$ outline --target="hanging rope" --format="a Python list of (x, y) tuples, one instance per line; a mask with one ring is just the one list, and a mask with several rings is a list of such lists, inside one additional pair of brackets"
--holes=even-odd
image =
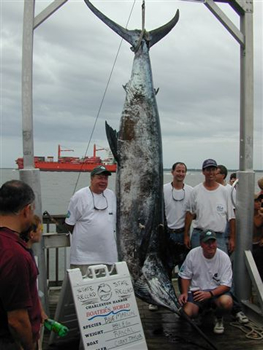
[(134, 52), (137, 52), (141, 44), (145, 31), (145, 0), (143, 0), (142, 7), (142, 29), (137, 45), (134, 50)]
[[(84, 157), (86, 157), (89, 149), (92, 137), (94, 133), (99, 116), (102, 108), (107, 91), (117, 60), (120, 50), (123, 40), (124, 39), (121, 39), (115, 58), (113, 64), (108, 80), (106, 84), (106, 85), (102, 98), (95, 120), (91, 133), (88, 143), (85, 153)], [(128, 19), (126, 24), (126, 28), (127, 28), (136, 2), (136, 0), (134, 0)], [(79, 180), (81, 172), (82, 171), (79, 171), (75, 186), (73, 191), (73, 195), (76, 191), (76, 190)]]

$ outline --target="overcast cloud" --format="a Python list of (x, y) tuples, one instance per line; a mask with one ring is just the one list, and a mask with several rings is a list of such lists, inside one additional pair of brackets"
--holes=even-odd
[[(212, 158), (232, 169), (238, 169), (239, 163), (240, 46), (221, 24), (203, 4), (179, 1), (146, 1), (146, 29), (151, 30), (161, 26), (170, 20), (179, 8), (180, 18), (176, 26), (166, 37), (150, 49), (154, 86), (160, 89), (157, 97), (162, 133), (164, 167), (170, 167), (176, 160), (184, 161), (191, 168), (200, 168), (204, 158)], [(118, 131), (125, 93), (122, 86), (128, 82), (132, 68), (133, 54), (128, 43), (123, 41), (102, 108), (92, 138), (91, 134), (120, 43), (121, 38), (100, 21), (88, 8), (83, 1), (70, 0), (36, 29), (34, 35), (34, 80), (33, 84), (34, 144), (35, 155), (53, 155), (56, 159), (58, 144), (75, 150), (74, 156), (83, 156), (89, 143), (88, 155), (92, 155), (93, 143), (108, 148), (104, 127), (105, 120)], [(16, 167), (15, 159), (22, 156), (21, 73), (23, 14), (24, 0), (1, 0), (1, 152), (0, 167)], [(255, 73), (254, 140), (254, 169), (263, 169), (262, 64), (262, 28), (263, 6), (262, 1), (254, 1), (254, 69)], [(97, 1), (93, 2), (105, 15), (125, 27), (133, 4), (131, 0), (113, 1), (107, 0)], [(141, 28), (141, 1), (137, 0), (128, 27), (130, 29)], [(235, 24), (239, 27), (239, 18), (229, 5), (217, 3)], [(53, 1), (36, 1), (36, 15)]]

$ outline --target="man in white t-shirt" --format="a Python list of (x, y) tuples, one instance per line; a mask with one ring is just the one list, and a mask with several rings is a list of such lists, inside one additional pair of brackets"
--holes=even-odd
[[(184, 183), (187, 171), (187, 166), (182, 162), (177, 162), (173, 164), (171, 172), (173, 178), (172, 182), (166, 183), (163, 187), (166, 230), (168, 235), (167, 240), (167, 264), (169, 277), (172, 278), (172, 270), (179, 262), (179, 267), (184, 259), (188, 251), (188, 250), (184, 245), (184, 228), (186, 211), (189, 210), (188, 204), (191, 191), (192, 191), (192, 187)], [(149, 310), (153, 311), (159, 308), (155, 305), (149, 304)]]
[(173, 181), (165, 184), (163, 188), (166, 228), (169, 236), (168, 239), (168, 244), (171, 248), (171, 255), (174, 250), (174, 254), (178, 254), (180, 251), (180, 249), (176, 249), (176, 245), (182, 246), (181, 251), (182, 249), (182, 257), (175, 256), (170, 262), (170, 269), (175, 268), (171, 261), (175, 260), (179, 261), (180, 259), (184, 260), (184, 253), (186, 253), (184, 247), (184, 233), (185, 217), (186, 213), (189, 209), (189, 202), (190, 194), (193, 188), (190, 186), (184, 183), (187, 171), (186, 165), (182, 162), (178, 162), (173, 164), (171, 172), (173, 177)]
[(114, 192), (108, 189), (108, 177), (112, 174), (103, 166), (99, 166), (92, 170), (91, 177), (90, 186), (81, 189), (74, 194), (70, 201), (66, 221), (69, 229), (72, 234), (72, 238), (70, 252), (70, 260), (71, 268), (80, 268), (82, 274), (86, 274), (88, 265), (101, 264), (111, 265), (118, 261), (116, 241), (116, 198)]
[[(235, 216), (229, 193), (224, 186), (216, 182), (216, 178), (217, 164), (215, 160), (211, 159), (208, 159), (203, 162), (202, 169), (205, 178), (204, 182), (194, 187), (190, 196), (190, 209), (186, 214), (184, 239), (186, 246), (194, 248), (200, 245), (200, 234), (204, 231), (210, 229), (216, 232), (218, 247), (227, 253), (227, 249), (224, 234), (228, 222), (230, 233), (228, 251), (233, 253), (235, 246)], [(193, 230), (190, 243), (189, 230), (193, 219), (195, 220), (193, 224)]]
[(198, 316), (199, 311), (212, 305), (216, 307), (215, 313), (216, 317), (214, 329), (214, 333), (221, 334), (224, 332), (223, 317), (224, 313), (229, 312), (232, 307), (232, 299), (229, 292), (232, 284), (232, 269), (230, 259), (226, 253), (217, 248), (217, 237), (215, 231), (208, 230), (201, 233), (200, 238), (200, 246), (191, 250), (187, 256), (179, 272), (179, 276), (181, 277), (182, 293), (179, 297), (179, 302), (183, 307), (184, 311), (190, 318), (194, 318)]

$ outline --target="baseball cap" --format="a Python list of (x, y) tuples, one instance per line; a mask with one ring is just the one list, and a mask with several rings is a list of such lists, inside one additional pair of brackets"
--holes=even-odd
[(213, 159), (207, 159), (203, 162), (202, 169), (204, 169), (210, 167), (217, 167), (217, 162)]
[(102, 173), (109, 176), (111, 175), (111, 172), (107, 170), (104, 166), (99, 166), (95, 168), (91, 171), (91, 176), (102, 174)]
[(204, 243), (211, 239), (216, 240), (216, 234), (215, 232), (211, 230), (206, 230), (208, 231), (203, 231), (200, 236), (200, 242), (203, 242)]

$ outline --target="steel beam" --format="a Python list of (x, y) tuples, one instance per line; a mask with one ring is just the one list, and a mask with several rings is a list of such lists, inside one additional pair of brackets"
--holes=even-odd
[(251, 251), (247, 250), (245, 252), (245, 258), (246, 266), (248, 270), (251, 280), (255, 289), (260, 306), (261, 310), (261, 316), (263, 313), (263, 285), (262, 280), (260, 276)]
[(49, 17), (57, 10), (69, 0), (55, 0), (55, 1), (45, 8), (42, 12), (35, 17), (34, 22), (34, 29), (36, 28), (42, 23)]
[(237, 41), (240, 45), (244, 46), (244, 36), (242, 33), (225, 14), (215, 2), (211, 0), (206, 0), (204, 4), (215, 16), (224, 26)]

